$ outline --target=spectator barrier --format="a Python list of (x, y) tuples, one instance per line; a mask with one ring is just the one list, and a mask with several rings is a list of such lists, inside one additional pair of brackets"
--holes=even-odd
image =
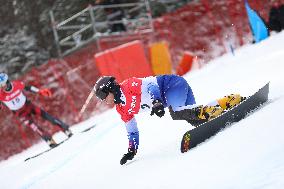
[(191, 70), (193, 64), (194, 56), (189, 52), (185, 52), (176, 70), (176, 74), (181, 76), (185, 74)]

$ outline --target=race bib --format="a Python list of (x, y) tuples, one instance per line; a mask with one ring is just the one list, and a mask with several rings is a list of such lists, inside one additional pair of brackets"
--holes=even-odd
[(4, 104), (11, 110), (17, 110), (23, 107), (26, 101), (26, 97), (24, 96), (22, 92), (17, 96), (16, 96), (10, 100), (8, 101), (3, 101)]

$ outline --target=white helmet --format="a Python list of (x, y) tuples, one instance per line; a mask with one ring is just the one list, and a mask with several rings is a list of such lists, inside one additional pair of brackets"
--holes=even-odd
[(8, 80), (8, 75), (5, 73), (0, 73), (0, 87), (1, 87), (5, 86)]

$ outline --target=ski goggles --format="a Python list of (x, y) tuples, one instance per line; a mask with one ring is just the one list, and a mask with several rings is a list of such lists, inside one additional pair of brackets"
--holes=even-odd
[(109, 94), (109, 92), (104, 89), (99, 89), (101, 90), (96, 90), (96, 95), (100, 100), (104, 101)]

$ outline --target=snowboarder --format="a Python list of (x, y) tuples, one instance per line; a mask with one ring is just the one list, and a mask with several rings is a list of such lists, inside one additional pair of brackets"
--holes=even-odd
[(40, 135), (41, 138), (48, 143), (51, 148), (52, 148), (58, 145), (54, 140), (51, 135), (47, 133), (33, 121), (33, 115), (40, 116), (44, 119), (59, 127), (68, 137), (72, 137), (72, 133), (67, 124), (49, 114), (41, 108), (37, 106), (27, 99), (23, 92), (24, 90), (40, 94), (40, 95), (50, 97), (51, 93), (49, 89), (39, 89), (33, 86), (26, 86), (23, 82), (19, 81), (9, 81), (7, 73), (0, 73), (0, 100), (1, 104), (0, 105), (4, 104), (18, 117), (22, 124), (31, 128), (35, 132)]
[(128, 135), (129, 144), (128, 149), (128, 153), (124, 154), (120, 162), (121, 165), (126, 163), (127, 161), (133, 159), (137, 152), (139, 141), (139, 133), (134, 115), (146, 110), (150, 110), (151, 111), (150, 115), (155, 115), (159, 117), (164, 116), (166, 107), (169, 107), (171, 117), (175, 120), (186, 120), (194, 126), (207, 121), (221, 114), (224, 110), (228, 109), (241, 102), (243, 99), (239, 94), (233, 94), (217, 100), (206, 106), (196, 105), (195, 98), (191, 88), (183, 77), (175, 75), (161, 75), (155, 77), (137, 78), (133, 77), (126, 80), (119, 84), (116, 82), (115, 77), (109, 76), (103, 76), (99, 78), (94, 87), (95, 93), (98, 98), (108, 104), (111, 105), (115, 104), (117, 112), (121, 115), (121, 119), (125, 122), (125, 125)]

